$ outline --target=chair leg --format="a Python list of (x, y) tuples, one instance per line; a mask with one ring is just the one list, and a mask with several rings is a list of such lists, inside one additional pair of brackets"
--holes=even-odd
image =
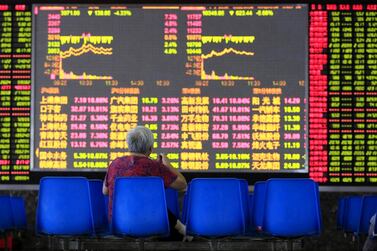
[(287, 247), (288, 251), (293, 251), (293, 241), (289, 239), (287, 242), (287, 246), (289, 247)]
[(271, 243), (272, 247), (271, 245), (271, 250), (274, 251), (276, 251), (276, 244), (274, 240), (272, 240)]
[(81, 246), (82, 242), (80, 238), (78, 238), (77, 241), (77, 247), (78, 251), (81, 251), (82, 250)]
[(63, 240), (63, 250), (70, 250), (70, 242), (69, 238), (65, 238), (61, 239)]
[(216, 249), (214, 246), (213, 240), (209, 240), (209, 243), (210, 251), (215, 251)]
[(48, 249), (51, 250), (53, 250), (51, 236), (47, 236), (48, 245)]
[(145, 243), (144, 239), (140, 239), (139, 242), (139, 251), (144, 251), (145, 247)]

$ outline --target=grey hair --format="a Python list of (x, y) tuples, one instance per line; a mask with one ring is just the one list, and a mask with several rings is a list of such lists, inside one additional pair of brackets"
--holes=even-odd
[(142, 126), (138, 126), (128, 131), (126, 140), (128, 145), (128, 148), (130, 152), (142, 153), (142, 154), (146, 153), (150, 150), (152, 149), (154, 142), (153, 135), (150, 129), (146, 127)]

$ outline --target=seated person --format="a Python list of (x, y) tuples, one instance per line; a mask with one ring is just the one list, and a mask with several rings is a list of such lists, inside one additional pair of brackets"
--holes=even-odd
[(376, 214), (375, 214), (371, 217), (370, 221), (370, 225), (367, 239), (366, 240), (363, 247), (363, 251), (377, 251), (377, 234), (375, 231), (376, 218)]
[[(126, 140), (128, 145), (129, 153), (112, 161), (112, 162), (108, 168), (103, 185), (103, 192), (105, 195), (109, 194), (109, 218), (111, 221), (112, 211), (112, 200), (115, 182), (116, 177), (143, 176), (158, 176), (162, 178), (165, 187), (170, 187), (177, 190), (183, 190), (187, 188), (187, 183), (183, 175), (178, 170), (173, 168), (168, 158), (164, 154), (160, 154), (157, 161), (149, 158), (149, 156), (152, 152), (154, 140), (152, 132), (147, 128), (143, 126), (137, 126), (136, 128), (132, 129), (128, 132)], [(186, 229), (184, 225), (168, 210), (170, 229), (170, 238), (176, 240), (182, 240), (182, 236), (185, 236)]]

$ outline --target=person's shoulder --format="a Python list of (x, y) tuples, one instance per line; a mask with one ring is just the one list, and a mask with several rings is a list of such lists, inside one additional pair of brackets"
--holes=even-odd
[(159, 162), (155, 160), (151, 159), (148, 157), (138, 157), (140, 158), (139, 162), (140, 161), (146, 164), (151, 165), (159, 165)]
[(116, 163), (120, 162), (123, 157), (119, 157), (115, 158), (112, 162), (112, 163)]
[(110, 166), (118, 166), (125, 162), (129, 161), (130, 156), (121, 156), (123, 157), (118, 157), (112, 161)]

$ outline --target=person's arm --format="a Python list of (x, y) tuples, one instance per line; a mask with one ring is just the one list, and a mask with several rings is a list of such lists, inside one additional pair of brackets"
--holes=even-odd
[(171, 165), (170, 161), (165, 154), (160, 154), (160, 160), (163, 164), (169, 168), (169, 170), (177, 176), (177, 179), (173, 182), (171, 183), (170, 187), (173, 188), (177, 190), (185, 190), (187, 187), (187, 182), (184, 176), (176, 169)]
[(104, 180), (103, 184), (102, 191), (104, 195), (108, 195), (109, 193), (108, 187), (106, 185), (106, 180)]
[(107, 184), (107, 173), (104, 179), (103, 184), (102, 191), (104, 195), (108, 195), (109, 194), (109, 190), (106, 184)]

